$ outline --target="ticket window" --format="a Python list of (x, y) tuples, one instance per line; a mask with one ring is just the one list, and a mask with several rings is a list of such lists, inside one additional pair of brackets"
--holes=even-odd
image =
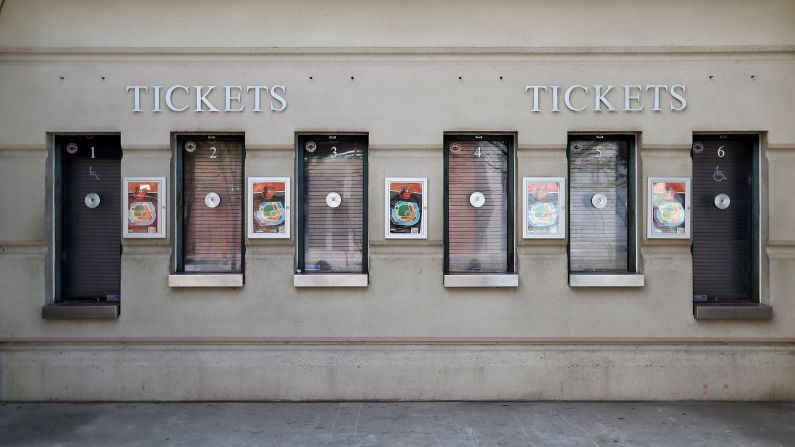
[(56, 164), (55, 169), (54, 195), (56, 232), (55, 243), (56, 262), (55, 277), (55, 300), (62, 303), (111, 303), (120, 301), (121, 233), (121, 182), (120, 171), (122, 154), (119, 135), (96, 135), (92, 136), (56, 136), (54, 148)]
[(175, 162), (176, 196), (176, 229), (175, 274), (168, 277), (171, 287), (241, 287), (243, 283), (243, 252), (244, 138), (237, 135), (183, 135), (176, 139)]
[(512, 135), (447, 135), (444, 140), (445, 238), (444, 271), (444, 283), (446, 287), (518, 287), (518, 277), (514, 271), (513, 198), (514, 170), (514, 141)]
[(633, 136), (611, 135), (571, 135), (568, 144), (569, 186), (569, 282), (571, 286), (643, 286), (643, 276), (636, 275), (635, 180), (635, 149)]
[(693, 300), (697, 303), (738, 303), (751, 304), (758, 301), (758, 205), (757, 201), (758, 181), (758, 137), (745, 135), (696, 135), (691, 151), (693, 167), (692, 215), (693, 219), (692, 248), (693, 274)]
[(366, 135), (338, 135), (300, 135), (297, 139), (297, 198), (298, 208), (297, 231), (297, 261), (294, 285), (298, 287), (307, 286), (366, 286), (368, 267), (367, 246), (367, 155), (368, 141)]

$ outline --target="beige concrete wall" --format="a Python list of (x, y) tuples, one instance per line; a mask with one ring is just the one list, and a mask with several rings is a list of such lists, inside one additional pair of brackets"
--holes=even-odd
[[(795, 169), (795, 128), (792, 124), (795, 82), (795, 6), (789, 2), (625, 2), (610, 9), (588, 2), (479, 2), (393, 3), (232, 2), (221, 7), (213, 2), (44, 2), (7, 0), (0, 14), (0, 204), (4, 211), (0, 228), (0, 301), (1, 399), (93, 398), (134, 399), (138, 388), (105, 387), (102, 380), (81, 379), (92, 366), (110, 362), (117, 367), (99, 370), (125, 381), (177, 362), (160, 381), (177, 382), (178, 371), (219, 355), (204, 342), (237, 346), (218, 360), (241, 372), (241, 380), (229, 385), (211, 373), (204, 389), (176, 387), (172, 398), (241, 398), (253, 376), (243, 346), (254, 346), (271, 356), (267, 343), (302, 341), (287, 357), (274, 356), (273, 382), (263, 382), (254, 394), (260, 398), (702, 398), (698, 374), (656, 382), (652, 392), (643, 392), (644, 368), (621, 369), (628, 388), (585, 386), (557, 394), (557, 385), (538, 379), (562, 369), (562, 358), (526, 376), (514, 376), (510, 366), (495, 389), (465, 377), (478, 369), (467, 344), (519, 343), (522, 361), (540, 362), (534, 343), (554, 343), (543, 349), (567, 358), (584, 375), (594, 354), (614, 365), (633, 360), (612, 344), (582, 354), (578, 347), (605, 342), (623, 344), (670, 372), (707, 360), (717, 376), (735, 374), (737, 365), (759, 362), (748, 345), (777, 351), (766, 358), (774, 384), (763, 385), (745, 372), (732, 385), (753, 382), (724, 398), (763, 399), (795, 393), (791, 356), (795, 339), (795, 241), (791, 167)], [(47, 132), (119, 132), (124, 150), (121, 175), (170, 176), (171, 134), (178, 131), (244, 132), (247, 146), (246, 176), (294, 176), (294, 134), (302, 131), (369, 132), (370, 286), (364, 290), (295, 289), (292, 285), (295, 241), (247, 240), (245, 288), (172, 290), (167, 285), (172, 241), (123, 241), (121, 317), (116, 321), (44, 321), (39, 315), (46, 296), (47, 204), (45, 198)], [(690, 242), (640, 240), (641, 266), (647, 285), (640, 289), (572, 289), (567, 286), (566, 242), (517, 240), (520, 287), (514, 290), (454, 290), (442, 288), (442, 136), (445, 131), (514, 131), (518, 137), (517, 176), (566, 175), (565, 146), (568, 132), (634, 132), (639, 136), (639, 204), (645, 203), (645, 178), (658, 175), (691, 176), (689, 149), (694, 132), (760, 132), (767, 166), (763, 220), (766, 225), (764, 301), (774, 307), (771, 321), (695, 321), (692, 314)], [(287, 85), (288, 108), (282, 113), (133, 112), (126, 85), (199, 85)], [(687, 110), (654, 112), (531, 112), (532, 100), (524, 85), (623, 84), (687, 84)], [(436, 394), (432, 382), (387, 390), (332, 381), (303, 393), (296, 391), (315, 382), (315, 376), (299, 372), (316, 360), (315, 348), (344, 340), (362, 342), (323, 367), (324, 373), (343, 375), (357, 362), (383, 362), (390, 367), (367, 369), (367, 380), (393, 379), (395, 363), (418, 375), (434, 374), (432, 349), (418, 357), (408, 352), (432, 340), (456, 344), (445, 352), (455, 365), (444, 374), (453, 385)], [(425, 241), (383, 240), (383, 177), (388, 176), (429, 177), (429, 238)], [(45, 360), (40, 347), (62, 342), (103, 343), (98, 363), (87, 362), (85, 351), (66, 349), (56, 363)], [(161, 353), (148, 357), (152, 370), (140, 369), (116, 349), (148, 350), (147, 345)], [(173, 343), (196, 343), (197, 357), (171, 356)], [(539, 382), (537, 393), (508, 391), (526, 379)], [(687, 357), (692, 346), (709, 346), (706, 357)], [(482, 354), (481, 361), (499, 365), (502, 354)], [(65, 395), (54, 376), (74, 379)], [(607, 96), (621, 109), (620, 91)], [(409, 351), (382, 343), (414, 346)], [(638, 232), (646, 234), (641, 214)]]

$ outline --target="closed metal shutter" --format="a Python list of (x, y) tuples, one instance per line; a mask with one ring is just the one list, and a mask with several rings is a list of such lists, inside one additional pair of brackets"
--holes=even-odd
[[(183, 224), (184, 246), (183, 250), (184, 272), (238, 273), (242, 271), (241, 263), (242, 259), (243, 143), (242, 139), (224, 140), (219, 138), (215, 140), (195, 139), (196, 147), (195, 152), (187, 152), (182, 144), (183, 170)], [(207, 205), (206, 198), (209, 193), (216, 193), (221, 200), (215, 209)]]
[(624, 140), (590, 139), (570, 139), (568, 151), (569, 159), (569, 220), (569, 252), (570, 272), (626, 272), (630, 270), (629, 259), (631, 217), (629, 204), (630, 156), (629, 142)]
[[(60, 149), (62, 180), (61, 203), (62, 208), (61, 257), (61, 300), (101, 300), (118, 297), (120, 290), (121, 217), (120, 140), (118, 136), (96, 136), (92, 138), (80, 137), (59, 137), (57, 145)], [(92, 192), (99, 197), (99, 205), (91, 209), (86, 203), (86, 196)], [(77, 144), (77, 152), (71, 155), (66, 147), (71, 143)]]
[[(695, 301), (748, 301), (753, 299), (753, 247), (754, 243), (753, 224), (754, 143), (746, 139), (719, 139), (713, 136), (696, 137), (692, 153), (693, 163), (693, 196), (692, 200), (693, 232), (692, 252), (693, 256), (693, 293)], [(723, 210), (716, 206), (714, 198), (720, 194), (725, 194), (730, 200), (729, 206)]]
[[(306, 273), (366, 273), (366, 225), (365, 221), (366, 199), (366, 138), (341, 136), (336, 139), (325, 137), (302, 137), (299, 143), (299, 155), (302, 167), (302, 181), (299, 193), (302, 231), (301, 240), (302, 259), (299, 259), (299, 267)], [(339, 206), (329, 206), (326, 199), (333, 200), (334, 194), (339, 195)]]
[[(482, 140), (455, 137), (447, 140), (446, 155), (447, 242), (447, 259), (446, 272), (451, 273), (507, 273), (513, 271), (510, 201), (510, 159), (512, 155), (510, 142), (484, 136)], [(471, 201), (472, 195), (480, 192), (484, 200), (482, 206), (474, 206)]]

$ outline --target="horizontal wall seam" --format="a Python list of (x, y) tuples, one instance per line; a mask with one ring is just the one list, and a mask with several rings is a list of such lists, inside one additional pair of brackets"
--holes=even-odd
[(313, 46), (297, 47), (280, 46), (274, 47), (186, 47), (182, 46), (172, 47), (144, 47), (122, 46), (112, 47), (90, 46), (63, 46), (8, 46), (0, 47), (0, 54), (62, 55), (67, 54), (105, 54), (109, 55), (126, 54), (244, 54), (264, 55), (305, 54), (375, 54), (565, 54), (583, 54), (587, 55), (600, 54), (658, 54), (675, 53), (698, 54), (777, 53), (787, 54), (795, 52), (795, 45), (705, 45), (701, 46), (671, 45), (648, 46), (638, 45), (605, 45), (603, 46), (488, 46), (483, 47), (467, 46), (440, 46), (436, 47), (420, 46), (399, 47), (395, 46), (350, 46), (328, 47)]
[(118, 346), (133, 347), (137, 345), (151, 347), (185, 346), (208, 347), (212, 346), (225, 347), (238, 345), (242, 347), (249, 346), (315, 346), (319, 347), (338, 346), (385, 346), (407, 347), (417, 346), (460, 347), (494, 346), (514, 347), (568, 347), (572, 349), (609, 346), (620, 347), (686, 347), (690, 349), (721, 347), (748, 347), (795, 348), (795, 338), (753, 338), (732, 340), (695, 338), (691, 339), (580, 339), (576, 338), (566, 339), (481, 338), (329, 338), (219, 338), (215, 339), (201, 338), (192, 339), (184, 338), (127, 338), (123, 339), (105, 338), (78, 339), (61, 337), (57, 339), (32, 338), (28, 339), (0, 339), (0, 350), (22, 349), (36, 347), (46, 348), (76, 346), (100, 346), (107, 347)]

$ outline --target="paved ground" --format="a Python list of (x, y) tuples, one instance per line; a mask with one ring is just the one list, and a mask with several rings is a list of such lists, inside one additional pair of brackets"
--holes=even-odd
[(593, 446), (795, 446), (795, 403), (582, 403), (574, 402), (552, 403), (370, 403), (347, 402), (343, 403), (188, 403), (32, 404), (0, 403), (0, 446), (380, 446)]

